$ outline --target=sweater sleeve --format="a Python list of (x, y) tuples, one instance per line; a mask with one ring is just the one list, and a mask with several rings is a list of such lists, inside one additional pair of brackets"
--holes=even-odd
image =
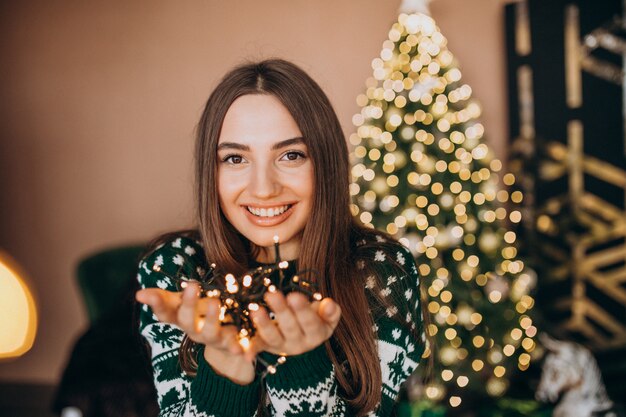
[[(154, 380), (157, 393), (161, 417), (188, 416), (207, 417), (254, 416), (260, 399), (260, 385), (259, 378), (249, 385), (241, 386), (215, 373), (204, 359), (201, 348), (198, 353), (198, 368), (196, 377), (189, 377), (179, 366), (179, 350), (184, 334), (177, 326), (159, 322), (148, 305), (142, 305), (140, 312), (140, 332), (150, 345)], [(170, 291), (179, 291), (176, 281), (180, 278), (185, 280), (202, 272), (202, 249), (198, 242), (191, 239), (181, 237), (165, 243), (140, 261), (137, 279), (142, 288), (159, 288)]]
[[(367, 415), (371, 417), (387, 417), (392, 415), (401, 385), (417, 367), (425, 344), (419, 300), (419, 280), (414, 261), (410, 253), (399, 245), (396, 251), (378, 251), (373, 262), (378, 264), (375, 270), (380, 271), (380, 277), (368, 277), (365, 287), (370, 291), (379, 288), (381, 298), (386, 301), (385, 306), (375, 305), (371, 306), (374, 313), (378, 352), (382, 375), (382, 391), (381, 402), (376, 410)], [(340, 396), (334, 367), (323, 345), (309, 352), (288, 358), (286, 362), (278, 368), (275, 374), (267, 376), (266, 382), (271, 414), (275, 416), (311, 417), (316, 416), (353, 416), (346, 401)], [(391, 267), (388, 257), (392, 255), (406, 273), (398, 274), (398, 269)], [(269, 362), (275, 361), (276, 356), (263, 353)], [(372, 284), (375, 279), (379, 279), (380, 287)], [(372, 303), (378, 297), (369, 297)], [(380, 309), (382, 314), (376, 314)]]

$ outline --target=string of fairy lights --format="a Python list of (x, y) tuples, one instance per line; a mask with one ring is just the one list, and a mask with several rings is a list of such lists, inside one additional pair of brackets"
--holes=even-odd
[[(195, 270), (184, 272), (182, 268), (172, 275), (162, 268), (162, 261), (158, 258), (150, 268), (154, 271), (163, 274), (171, 280), (179, 291), (184, 290), (193, 281), (200, 287), (198, 297), (203, 298), (208, 297), (220, 300), (219, 322), (224, 326), (235, 326), (237, 330), (237, 338), (240, 345), (245, 349), (250, 348), (251, 339), (257, 331), (249, 312), (264, 308), (273, 315), (264, 299), (265, 294), (279, 291), (285, 294), (296, 291), (305, 295), (312, 301), (319, 301), (323, 298), (316, 285), (317, 280), (315, 271), (305, 270), (295, 271), (295, 266), (288, 261), (281, 260), (280, 253), (279, 237), (274, 235), (274, 245), (275, 259), (273, 264), (259, 266), (248, 271), (242, 275), (237, 276), (222, 270), (214, 264), (200, 266)], [(285, 363), (288, 358), (284, 355), (279, 355), (275, 363), (269, 363), (260, 356), (256, 357), (263, 368), (261, 375), (276, 374), (278, 366)], [(194, 253), (181, 250), (176, 253), (179, 258), (176, 262), (180, 265), (191, 264), (190, 256)]]
[[(485, 127), (477, 121), (481, 114), (480, 106), (472, 100), (472, 88), (461, 82), (461, 73), (446, 45), (447, 41), (429, 16), (422, 14), (401, 14), (391, 29), (379, 56), (372, 61), (373, 76), (366, 81), (366, 91), (356, 98), (361, 111), (352, 118), (357, 131), (351, 135), (353, 165), (350, 192), (355, 200), (351, 207), (352, 212), (365, 226), (382, 228), (399, 239), (416, 257), (420, 274), (427, 285), (427, 308), (434, 321), (426, 329), (436, 341), (437, 375), (424, 391), (430, 400), (446, 401), (453, 407), (460, 406), (463, 396), (472, 391), (496, 397), (507, 391), (509, 378), (516, 369), (527, 370), (536, 348), (534, 340), (537, 331), (529, 314), (535, 304), (530, 292), (537, 279), (518, 256), (514, 226), (521, 221), (521, 212), (514, 207), (523, 201), (523, 194), (515, 188), (515, 176), (503, 172), (502, 164), (482, 141)], [(427, 347), (424, 357), (433, 353)]]

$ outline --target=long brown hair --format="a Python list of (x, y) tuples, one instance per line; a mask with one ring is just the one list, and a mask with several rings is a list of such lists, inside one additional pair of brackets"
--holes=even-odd
[[(303, 231), (302, 244), (298, 261), (300, 268), (318, 271), (320, 279), (318, 285), (322, 294), (335, 300), (342, 308), (342, 317), (330, 341), (326, 343), (327, 352), (335, 367), (336, 376), (343, 396), (353, 410), (362, 415), (374, 409), (381, 400), (382, 380), (372, 316), (364, 288), (362, 273), (355, 268), (356, 257), (355, 242), (371, 232), (356, 224), (350, 213), (348, 149), (340, 124), (329, 100), (315, 81), (296, 65), (279, 58), (239, 66), (227, 73), (209, 97), (197, 129), (196, 156), (196, 203), (198, 226), (207, 259), (234, 273), (242, 273), (249, 267), (247, 262), (253, 257), (255, 249), (228, 221), (220, 209), (217, 184), (217, 145), (223, 121), (227, 111), (238, 97), (251, 94), (267, 94), (276, 97), (290, 113), (301, 131), (314, 167), (315, 190), (310, 218)], [(186, 371), (193, 371), (195, 364), (192, 358), (193, 347), (187, 339), (181, 348), (181, 364)], [(242, 260), (242, 254), (247, 254), (248, 260)]]

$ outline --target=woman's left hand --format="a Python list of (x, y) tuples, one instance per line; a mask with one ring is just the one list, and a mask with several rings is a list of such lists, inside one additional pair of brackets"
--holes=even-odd
[(311, 302), (303, 294), (295, 292), (289, 294), (285, 297), (281, 292), (268, 292), (265, 297), (265, 301), (274, 314), (274, 320), (270, 319), (268, 313), (264, 308), (251, 312), (257, 332), (255, 336), (260, 338), (265, 350), (271, 353), (281, 355), (298, 355), (309, 351), (319, 346), (331, 337), (341, 317), (341, 307), (331, 298)]

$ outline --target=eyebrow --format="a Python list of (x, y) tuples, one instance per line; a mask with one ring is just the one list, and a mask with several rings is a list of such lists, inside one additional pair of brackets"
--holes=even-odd
[[(276, 150), (281, 149), (288, 146), (305, 143), (303, 137), (296, 137), (277, 142), (272, 145), (271, 150)], [(223, 149), (235, 149), (243, 151), (250, 151), (250, 146), (239, 143), (233, 142), (223, 142), (218, 145), (217, 150), (219, 151)]]

